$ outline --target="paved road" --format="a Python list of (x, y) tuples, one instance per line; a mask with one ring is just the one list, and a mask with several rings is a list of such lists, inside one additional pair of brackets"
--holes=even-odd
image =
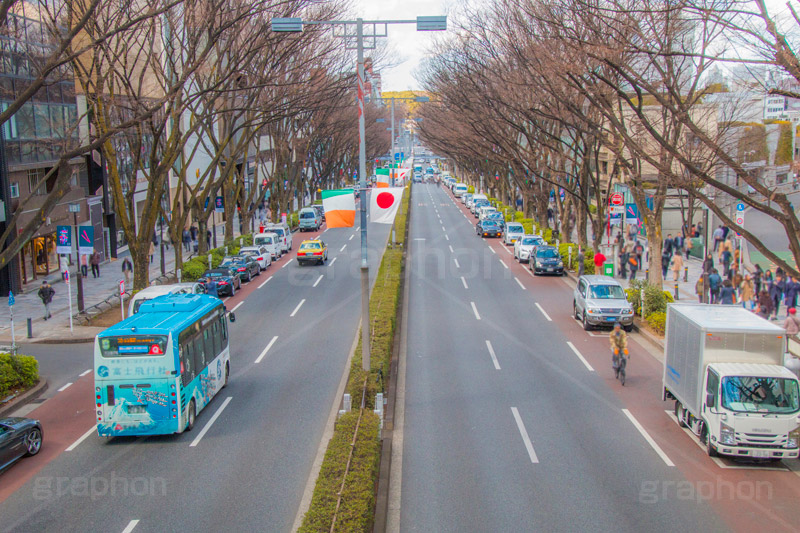
[[(444, 190), (432, 185), (415, 186), (410, 241), (410, 282), (400, 523), (401, 531), (672, 531), (676, 530), (719, 531), (760, 523), (782, 530), (796, 523), (800, 513), (788, 502), (798, 494), (797, 478), (793, 472), (756, 472), (781, 494), (780, 502), (751, 498), (748, 502), (690, 497), (675, 490), (678, 486), (696, 490), (707, 482), (736, 480), (740, 471), (722, 469), (710, 461), (664, 412), (671, 405), (660, 401), (660, 363), (634, 342), (628, 383), (623, 389), (612, 377), (606, 332), (587, 333), (571, 318), (571, 288), (563, 278), (535, 278), (517, 264), (498, 240), (485, 241), (474, 234), (474, 223)], [(642, 426), (660, 447), (658, 451), (645, 440), (633, 421)]]
[[(73, 438), (51, 443), (46, 464), (36, 464), (40, 457), (20, 462), (2, 477), (7, 488), (0, 487), (0, 531), (60, 530), (87, 531), (122, 531), (136, 519), (135, 531), (288, 531), (292, 524), (357, 328), (360, 312), (359, 275), (360, 241), (353, 228), (328, 229), (322, 237), (328, 242), (330, 255), (326, 267), (299, 267), (294, 260), (282, 259), (225, 304), (231, 309), (236, 307), (237, 321), (231, 325), (232, 381), (199, 416), (195, 430), (178, 436), (102, 439), (92, 434), (72, 451), (62, 451), (92, 427), (91, 374), (62, 393), (66, 402), (85, 396), (84, 413), (73, 429)], [(370, 264), (373, 277), (389, 230), (387, 225), (370, 225)], [(51, 416), (61, 397), (57, 397), (30, 414)], [(196, 446), (189, 446), (224, 405), (224, 410)], [(254, 362), (276, 335), (276, 340), (259, 364)], [(96, 488), (97, 496), (81, 489), (87, 484)], [(22, 478), (26, 483), (8, 488)]]

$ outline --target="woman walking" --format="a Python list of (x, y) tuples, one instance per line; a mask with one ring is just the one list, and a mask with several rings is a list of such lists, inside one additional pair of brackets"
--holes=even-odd
[(730, 280), (727, 279), (723, 282), (719, 297), (721, 305), (732, 305), (736, 303), (736, 297), (735, 290)]
[(679, 279), (681, 271), (684, 269), (684, 262), (682, 257), (682, 253), (680, 249), (677, 249), (672, 259), (672, 264), (671, 268), (673, 272), (673, 281), (677, 282)]
[(764, 287), (758, 294), (758, 301), (756, 309), (757, 314), (763, 318), (768, 319), (772, 313), (773, 308), (772, 305), (772, 300), (768, 292)]
[(755, 291), (753, 281), (748, 273), (740, 284), (739, 289), (740, 299), (743, 307), (749, 310), (752, 310), (754, 306)]

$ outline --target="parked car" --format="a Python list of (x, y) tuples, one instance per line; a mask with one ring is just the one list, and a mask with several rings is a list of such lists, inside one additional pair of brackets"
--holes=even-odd
[(267, 247), (263, 245), (261, 246), (252, 246), (244, 247), (239, 250), (239, 255), (251, 255), (259, 265), (261, 272), (271, 265), (271, 253)]
[(531, 254), (534, 248), (539, 245), (543, 245), (544, 241), (541, 237), (534, 235), (525, 235), (516, 240), (514, 247), (514, 258), (520, 262), (528, 262)]
[(495, 210), (494, 212), (490, 212), (485, 215), (484, 220), (496, 220), (504, 229), (506, 224), (504, 214)]
[(299, 230), (303, 232), (308, 231), (318, 231), (322, 224), (322, 219), (317, 210), (311, 207), (306, 207), (301, 209), (298, 215), (298, 224)]
[(490, 205), (484, 205), (479, 208), (479, 210), (478, 217), (481, 221), (486, 219), (487, 214), (498, 212), (496, 208)]
[(619, 321), (626, 331), (631, 331), (633, 324), (633, 308), (627, 299), (625, 291), (619, 282), (608, 276), (594, 275), (585, 275), (580, 277), (574, 290), (573, 303), (573, 314), (576, 319), (581, 321), (585, 330), (591, 329), (591, 327), (603, 325), (610, 326)]
[(129, 302), (128, 317), (137, 313), (140, 307), (145, 301), (167, 294), (205, 294), (205, 288), (202, 283), (194, 282), (176, 283), (178, 284), (156, 285), (147, 287), (134, 294)]
[(207, 284), (212, 280), (216, 282), (217, 286), (217, 294), (221, 296), (226, 295), (233, 296), (237, 290), (241, 288), (241, 281), (239, 276), (230, 268), (218, 268), (205, 271), (197, 281), (201, 283), (207, 288)]
[(505, 226), (504, 240), (504, 244), (509, 245), (513, 245), (520, 238), (524, 235), (524, 228), (522, 224), (518, 222), (508, 222)]
[(463, 203), (464, 203), (465, 207), (469, 208), (473, 194), (474, 193), (464, 193), (461, 198)]
[(472, 207), (471, 211), (476, 218), (478, 218), (480, 213), (479, 212), (480, 208), (486, 206), (490, 206), (488, 199), (477, 198), (473, 198)]
[(269, 251), (273, 260), (280, 258), (282, 254), (282, 244), (280, 239), (276, 233), (270, 232), (256, 234), (254, 237), (254, 245), (266, 247)]
[(529, 268), (535, 275), (544, 274), (565, 275), (564, 265), (556, 247), (545, 245), (536, 245), (532, 251), (529, 261)]
[(11, 417), (7, 418), (0, 418), (0, 473), (22, 457), (37, 455), (41, 449), (43, 441), (43, 429), (39, 420), (20, 417)]
[(327, 261), (328, 255), (327, 245), (321, 239), (303, 240), (297, 252), (297, 260), (299, 265), (310, 264), (308, 263), (323, 264)]
[(238, 255), (234, 256), (226, 256), (221, 263), (220, 266), (230, 268), (240, 277), (241, 281), (249, 282), (254, 277), (260, 275), (261, 269), (258, 263), (253, 256), (247, 255)]
[(486, 237), (502, 237), (503, 232), (502, 228), (498, 222), (494, 220), (484, 220), (479, 222), (476, 226), (476, 232), (479, 236)]
[(270, 224), (265, 228), (265, 232), (275, 233), (278, 237), (282, 253), (288, 252), (293, 249), (292, 234), (290, 228), (285, 224)]

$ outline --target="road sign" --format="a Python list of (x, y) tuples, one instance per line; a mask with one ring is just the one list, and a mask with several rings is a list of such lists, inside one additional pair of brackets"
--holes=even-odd
[(743, 212), (745, 209), (745, 204), (742, 202), (738, 202), (736, 208), (738, 212)]
[(90, 226), (79, 227), (78, 238), (79, 253), (83, 255), (91, 255), (94, 251), (94, 227)]
[(13, 292), (10, 291), (9, 293), (8, 300), (8, 304), (9, 306), (13, 306), (15, 303), (15, 298)]
[(224, 201), (223, 196), (216, 196), (215, 201), (215, 212), (224, 212)]
[(72, 250), (72, 242), (71, 244), (72, 234), (70, 226), (57, 225), (56, 254), (70, 254)]
[(611, 207), (610, 205), (609, 213), (612, 215), (620, 215), (624, 213), (625, 211), (625, 207), (621, 205), (612, 205)]
[(742, 226), (744, 223), (744, 214), (740, 212), (738, 212), (735, 218), (735, 221), (737, 225)]
[(610, 203), (615, 206), (619, 205), (619, 206), (623, 205), (624, 199), (623, 195), (619, 193), (615, 193), (611, 195)]
[(70, 203), (68, 207), (68, 212), (73, 213), (79, 213), (80, 211), (80, 204), (78, 203)]
[(119, 292), (120, 296), (124, 296), (125, 294), (125, 282), (124, 280), (120, 280), (119, 283)]

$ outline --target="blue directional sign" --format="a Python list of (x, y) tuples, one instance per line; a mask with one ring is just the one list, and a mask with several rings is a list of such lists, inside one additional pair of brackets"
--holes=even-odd
[(742, 212), (745, 210), (745, 204), (741, 202), (739, 202), (736, 207), (737, 211)]
[(15, 298), (13, 292), (10, 291), (9, 293), (8, 300), (8, 304), (9, 306), (13, 306), (15, 303)]

